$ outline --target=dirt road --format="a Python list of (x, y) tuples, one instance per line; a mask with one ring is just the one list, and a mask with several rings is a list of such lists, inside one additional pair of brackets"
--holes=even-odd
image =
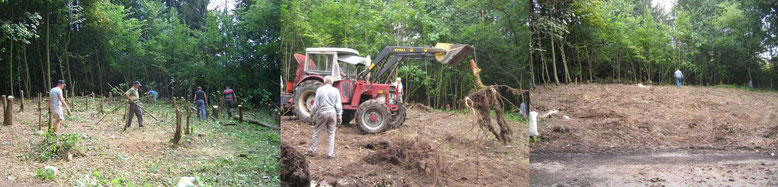
[[(338, 126), (336, 137), (335, 159), (326, 159), (325, 153), (320, 151), (316, 157), (307, 157), (312, 180), (316, 183), (336, 184), (341, 185), (373, 186), (387, 184), (394, 186), (429, 186), (433, 185), (464, 186), (490, 185), (503, 186), (526, 186), (528, 182), (528, 152), (525, 138), (527, 133), (525, 124), (510, 123), (514, 129), (514, 133), (511, 137), (514, 141), (507, 146), (501, 144), (493, 136), (483, 137), (483, 131), (473, 125), (471, 117), (467, 114), (460, 114), (410, 109), (404, 126), (379, 134), (362, 134), (352, 121), (350, 126)], [(300, 152), (307, 151), (313, 127), (290, 117), (283, 117), (282, 122), (282, 142), (291, 145)], [(321, 136), (320, 150), (326, 150), (326, 131)]]
[(697, 185), (776, 185), (776, 159), (770, 153), (778, 153), (778, 94), (725, 88), (686, 86), (679, 89), (674, 86), (648, 86), (609, 84), (589, 84), (542, 88), (533, 91), (533, 110), (543, 114), (555, 110), (559, 112), (538, 120), (541, 141), (531, 145), (532, 159), (532, 185), (568, 184), (573, 185)]

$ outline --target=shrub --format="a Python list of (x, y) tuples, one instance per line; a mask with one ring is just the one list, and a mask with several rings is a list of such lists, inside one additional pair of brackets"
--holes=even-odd
[(77, 145), (82, 139), (79, 134), (75, 133), (71, 134), (66, 134), (58, 135), (51, 133), (47, 132), (43, 134), (43, 140), (34, 147), (34, 151), (35, 157), (38, 161), (45, 162), (53, 158), (65, 158), (69, 154), (74, 154), (74, 156), (81, 155), (80, 147), (77, 147)]

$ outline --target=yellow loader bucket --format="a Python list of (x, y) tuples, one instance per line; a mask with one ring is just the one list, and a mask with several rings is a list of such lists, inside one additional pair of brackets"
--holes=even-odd
[(445, 53), (436, 53), (435, 56), (436, 60), (443, 64), (455, 66), (462, 62), (467, 56), (473, 53), (474, 49), (472, 46), (464, 44), (439, 43), (438, 43), (437, 42), (435, 48), (440, 48), (445, 50)]

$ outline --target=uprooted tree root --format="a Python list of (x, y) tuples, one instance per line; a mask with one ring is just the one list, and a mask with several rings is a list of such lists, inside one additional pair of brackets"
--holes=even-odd
[[(476, 116), (477, 121), (475, 122), (480, 128), (485, 129), (494, 134), (497, 139), (504, 144), (506, 144), (511, 141), (509, 137), (512, 133), (510, 126), (507, 123), (504, 116), (504, 108), (505, 102), (511, 103), (503, 96), (498, 91), (499, 88), (506, 88), (510, 94), (518, 95), (524, 91), (501, 85), (491, 85), (468, 94), (468, 95), (464, 100), (465, 106), (467, 106)], [(492, 121), (490, 112), (493, 108), (495, 111), (498, 128), (492, 126), (491, 120)]]
[(414, 170), (422, 173), (428, 176), (433, 177), (438, 181), (447, 174), (444, 163), (440, 156), (430, 144), (416, 140), (410, 140), (402, 139), (400, 140), (387, 143), (383, 142), (376, 144), (377, 151), (363, 158), (364, 161), (370, 164), (377, 165), (386, 163), (398, 166), (408, 170)]
[(291, 146), (290, 146), (282, 142), (281, 147), (281, 167), (280, 172), (281, 182), (281, 186), (310, 186), (310, 175), (307, 162), (305, 156), (300, 153)]

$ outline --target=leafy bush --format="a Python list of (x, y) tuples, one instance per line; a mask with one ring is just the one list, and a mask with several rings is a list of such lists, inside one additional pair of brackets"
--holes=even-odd
[(38, 169), (36, 173), (36, 178), (38, 178), (44, 180), (54, 180), (56, 175), (56, 168), (51, 167), (47, 166), (46, 168), (42, 169)]
[(47, 132), (43, 134), (43, 140), (38, 144), (34, 148), (34, 153), (38, 161), (45, 162), (53, 158), (62, 158), (67, 157), (68, 154), (81, 155), (80, 147), (77, 147), (77, 144), (82, 141), (82, 139), (79, 134), (75, 133), (71, 134), (66, 134), (58, 135), (51, 133)]

